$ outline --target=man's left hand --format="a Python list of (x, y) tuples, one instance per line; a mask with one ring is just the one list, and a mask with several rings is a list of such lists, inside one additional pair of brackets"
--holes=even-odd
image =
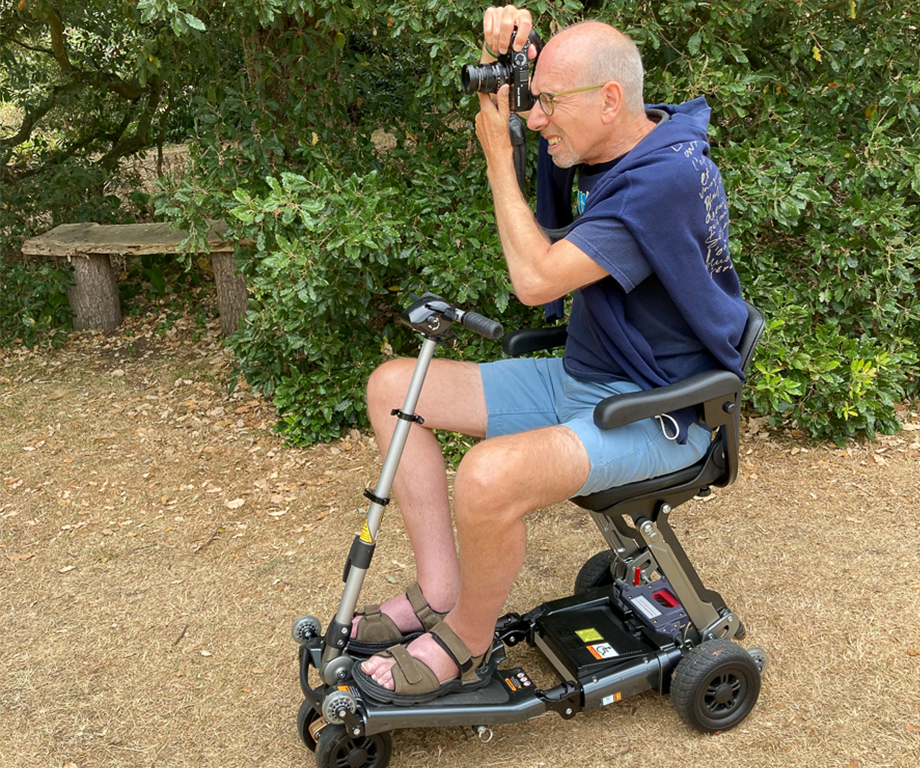
[(509, 96), (510, 92), (510, 85), (502, 85), (494, 99), (488, 94), (479, 93), (480, 109), (475, 121), (477, 137), (483, 149), (489, 167), (494, 168), (496, 163), (512, 163), (512, 148), (508, 125), (511, 112)]

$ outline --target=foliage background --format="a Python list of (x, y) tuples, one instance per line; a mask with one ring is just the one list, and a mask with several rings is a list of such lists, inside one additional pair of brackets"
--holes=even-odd
[[(357, 0), (347, 5), (329, 0), (143, 0), (116, 3), (24, 0), (0, 14), (0, 100), (17, 104), (27, 117), (46, 108), (27, 139), (1, 131), (3, 199), (0, 203), (0, 245), (7, 261), (19, 238), (65, 220), (122, 220), (138, 214), (138, 201), (106, 194), (122, 155), (172, 139), (188, 139), (192, 153), (191, 171), (181, 179), (166, 179), (155, 201), (157, 217), (183, 222), (194, 242), (208, 218), (226, 217), (239, 244), (238, 262), (250, 281), (251, 303), (246, 327), (231, 340), (243, 376), (275, 398), (284, 432), (294, 441), (325, 439), (362, 420), (363, 381), (385, 353), (410, 351), (413, 343), (394, 320), (409, 291), (431, 290), (500, 318), (509, 326), (539, 322), (539, 315), (510, 298), (482, 165), (471, 126), (476, 101), (458, 92), (459, 66), (477, 60), (483, 4), (469, 0)], [(916, 341), (920, 334), (917, 227), (920, 222), (920, 141), (918, 137), (917, 8), (916, 2), (777, 0), (627, 2), (623, 0), (528, 2), (545, 39), (558, 26), (586, 17), (608, 20), (631, 34), (644, 54), (648, 102), (678, 102), (704, 94), (713, 108), (713, 155), (722, 170), (732, 210), (733, 257), (749, 296), (770, 318), (749, 388), (753, 408), (813, 436), (837, 438), (896, 429), (895, 404), (918, 391)], [(496, 348), (466, 336), (448, 354), (473, 359), (495, 357)], [(63, 21), (65, 60), (54, 44), (55, 18)]]

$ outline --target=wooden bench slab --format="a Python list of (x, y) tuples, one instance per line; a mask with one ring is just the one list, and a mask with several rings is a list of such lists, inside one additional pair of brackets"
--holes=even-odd
[[(24, 241), (21, 251), (26, 255), (70, 260), (74, 267), (75, 283), (68, 296), (74, 315), (75, 329), (114, 329), (121, 324), (117, 285), (111, 263), (111, 256), (132, 256), (176, 253), (179, 246), (187, 237), (187, 233), (174, 229), (170, 223), (103, 225), (89, 222), (61, 225), (44, 234)], [(247, 297), (245, 277), (237, 273), (233, 258), (234, 244), (224, 239), (227, 226), (223, 221), (212, 223), (207, 240), (215, 276), (222, 332), (225, 336), (237, 330), (246, 309)]]

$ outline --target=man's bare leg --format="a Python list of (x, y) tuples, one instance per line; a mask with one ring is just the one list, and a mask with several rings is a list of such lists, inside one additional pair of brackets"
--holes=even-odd
[[(444, 429), (474, 436), (485, 436), (487, 416), (481, 377), (477, 364), (435, 359), (431, 364), (416, 410), (425, 420), (424, 427), (412, 425), (393, 487), (393, 494), (398, 502), (416, 560), (417, 580), (426, 599), (435, 611), (445, 612), (454, 607), (459, 589), (460, 577), (451, 514), (445, 463), (436, 437), (430, 430)], [(412, 358), (389, 361), (373, 373), (368, 385), (368, 412), (382, 455), (386, 454), (396, 423), (392, 410), (401, 406), (416, 362)], [(381, 609), (405, 632), (421, 629), (405, 594), (382, 603)]]
[[(460, 556), (460, 589), (458, 601), (446, 619), (447, 624), (465, 643), (474, 657), (484, 653), (492, 642), (495, 622), (500, 614), (510, 588), (522, 565), (526, 546), (524, 516), (530, 511), (570, 498), (583, 486), (591, 467), (583, 445), (570, 429), (559, 426), (491, 439), (473, 447), (461, 463), (455, 482), (455, 508)], [(411, 655), (426, 663), (442, 682), (457, 677), (457, 667), (429, 635), (423, 635), (408, 646)], [(386, 688), (394, 687), (391, 672), (394, 661), (376, 656), (364, 663), (361, 668)]]

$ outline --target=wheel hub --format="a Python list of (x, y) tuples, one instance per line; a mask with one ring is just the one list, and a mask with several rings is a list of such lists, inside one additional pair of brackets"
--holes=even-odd
[(725, 713), (734, 708), (737, 702), (737, 698), (742, 686), (740, 680), (734, 675), (727, 672), (713, 679), (708, 686), (705, 695), (705, 704), (712, 713)]
[(714, 697), (716, 703), (723, 706), (730, 703), (732, 701), (734, 694), (732, 686), (727, 683), (724, 683), (719, 686), (715, 692)]
[(358, 747), (354, 747), (350, 751), (347, 757), (346, 761), (349, 768), (362, 768), (367, 765), (369, 759), (369, 755), (366, 749)]

